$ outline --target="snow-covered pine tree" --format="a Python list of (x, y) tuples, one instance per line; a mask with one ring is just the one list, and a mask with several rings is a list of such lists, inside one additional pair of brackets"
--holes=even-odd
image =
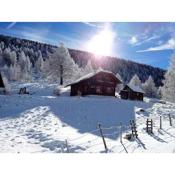
[(39, 73), (42, 72), (43, 66), (43, 58), (41, 53), (39, 50), (39, 55), (37, 60), (35, 64), (36, 73), (37, 72)]
[(0, 43), (0, 48), (3, 50), (5, 47), (4, 42), (2, 40)]
[(44, 61), (43, 62), (42, 75), (43, 79), (47, 80), (48, 76), (49, 76), (50, 68), (50, 59), (49, 58)]
[(152, 77), (153, 76), (149, 76), (149, 78), (145, 81), (146, 82), (142, 84), (142, 87), (145, 93), (145, 96), (155, 98), (157, 97), (157, 90), (158, 90), (155, 85), (155, 83)]
[(21, 81), (21, 74), (22, 70), (21, 72), (21, 67), (18, 63), (15, 68), (16, 78), (17, 81)]
[(9, 70), (9, 80), (13, 80), (11, 81), (18, 80), (16, 79), (17, 77), (16, 76), (16, 72), (15, 67), (16, 66), (10, 65)]
[(0, 70), (5, 74), (3, 75), (7, 75), (5, 76), (9, 78), (9, 67), (5, 64), (4, 66), (0, 68)]
[(25, 81), (30, 81), (31, 77), (31, 70), (30, 72), (31, 68), (31, 63), (29, 57), (25, 55), (26, 54), (22, 51), (19, 55), (19, 59), (18, 64), (20, 65), (20, 69), (18, 69), (18, 70), (22, 69), (21, 70), (20, 80)]
[(157, 98), (160, 98), (161, 100), (162, 96), (162, 88), (163, 87), (159, 86), (157, 92)]
[(32, 77), (31, 73), (32, 71), (31, 72), (32, 62), (31, 64), (30, 59), (27, 55), (26, 58), (26, 75), (25, 80), (27, 81), (31, 81)]
[(15, 66), (14, 65), (16, 64), (17, 60), (17, 56), (15, 51), (13, 51), (10, 53), (10, 57), (11, 65)]
[(139, 86), (141, 87), (141, 81), (137, 75), (136, 73), (132, 78), (129, 83), (130, 85)]
[(63, 46), (65, 45), (61, 43), (59, 47), (54, 50), (54, 53), (50, 55), (49, 60), (49, 71), (47, 75), (48, 75), (48, 79), (52, 81), (59, 81), (61, 76), (61, 65), (63, 69), (63, 82), (69, 82), (73, 81), (79, 72), (80, 71), (78, 66), (71, 57), (67, 48)]
[(5, 64), (8, 66), (10, 66), (11, 62), (11, 51), (9, 47), (7, 47), (2, 53), (2, 55), (4, 63)]
[(87, 64), (84, 68), (83, 73), (85, 75), (91, 73), (95, 71), (92, 66), (91, 61), (92, 60), (88, 60)]
[(174, 102), (175, 102), (175, 53), (171, 59), (171, 62), (169, 67), (168, 70), (165, 75), (164, 86), (162, 88), (162, 98), (169, 101)]

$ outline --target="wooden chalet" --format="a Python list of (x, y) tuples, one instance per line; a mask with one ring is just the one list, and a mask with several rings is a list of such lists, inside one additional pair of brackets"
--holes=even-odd
[(136, 100), (143, 101), (144, 93), (144, 92), (139, 86), (135, 86), (131, 85), (127, 84), (129, 85), (125, 85), (123, 89), (120, 91), (120, 95), (122, 99)]
[(115, 89), (117, 85), (122, 83), (113, 73), (109, 71), (100, 70), (96, 71), (96, 72), (88, 74), (74, 82), (66, 86), (71, 86), (71, 90), (70, 94), (71, 96), (80, 95), (98, 95), (111, 96), (115, 96)]
[(0, 94), (4, 94), (5, 92), (5, 84), (4, 84), (1, 72), (0, 73)]

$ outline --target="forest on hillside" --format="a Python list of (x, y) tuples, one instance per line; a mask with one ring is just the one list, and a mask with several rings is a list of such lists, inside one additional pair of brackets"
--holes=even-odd
[[(56, 46), (51, 45), (49, 44), (41, 43), (24, 39), (17, 38), (13, 37), (0, 35), (0, 68), (4, 70), (11, 68), (11, 74), (14, 74), (14, 67), (16, 61), (20, 63), (20, 66), (16, 65), (15, 69), (18, 69), (19, 75), (18, 79), (25, 77), (25, 79), (29, 79), (29, 77), (26, 78), (31, 70), (31, 68), (34, 72), (38, 72), (38, 70), (41, 66), (41, 64), (46, 62), (53, 53)], [(141, 82), (145, 82), (151, 74), (157, 87), (162, 85), (162, 81), (164, 77), (165, 71), (159, 68), (151, 67), (153, 66), (138, 63), (124, 59), (119, 58), (115, 57), (105, 56), (97, 56), (91, 53), (83, 51), (71, 49), (68, 49), (71, 57), (80, 68), (85, 68), (90, 60), (91, 63), (94, 70), (100, 67), (107, 70), (111, 71), (116, 74), (119, 73), (124, 83), (128, 83), (133, 76), (137, 74), (141, 81)], [(44, 69), (46, 69), (47, 64), (45, 64)], [(23, 72), (21, 76), (20, 72)]]

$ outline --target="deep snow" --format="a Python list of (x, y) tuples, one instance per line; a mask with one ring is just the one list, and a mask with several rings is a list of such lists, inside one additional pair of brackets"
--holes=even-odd
[[(13, 91), (11, 95), (0, 95), (0, 152), (14, 152), (18, 153), (25, 152), (91, 152), (104, 152), (104, 147), (100, 133), (97, 127), (99, 122), (102, 125), (105, 138), (109, 152), (132, 152), (175, 152), (175, 119), (173, 119), (173, 127), (169, 126), (168, 115), (171, 112), (171, 116), (175, 115), (175, 104), (171, 103), (162, 104), (157, 99), (147, 99), (143, 102), (124, 100), (113, 97), (94, 96), (78, 97), (69, 97), (69, 88), (62, 89), (62, 94), (58, 96), (53, 95), (53, 90), (56, 85), (54, 84), (49, 85), (38, 83), (31, 83), (18, 85), (13, 83), (12, 86)], [(122, 132), (124, 137), (126, 133), (130, 133), (129, 121), (135, 118), (138, 128), (139, 138), (131, 142), (123, 138), (123, 146), (120, 142), (119, 136), (120, 126), (120, 122), (122, 122)], [(153, 119), (154, 123), (154, 134), (150, 135), (145, 132), (146, 120), (148, 117)], [(19, 88), (26, 86), (31, 95), (18, 95)], [(159, 118), (160, 114), (163, 118), (163, 129), (159, 130)], [(144, 109), (145, 110), (141, 112), (140, 109)], [(68, 146), (66, 146), (66, 139)]]

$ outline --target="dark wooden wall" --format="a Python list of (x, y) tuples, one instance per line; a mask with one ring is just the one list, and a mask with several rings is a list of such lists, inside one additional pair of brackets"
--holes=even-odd
[(102, 95), (111, 96), (115, 96), (115, 88), (118, 82), (111, 74), (105, 73), (100, 73), (96, 75), (95, 76), (81, 82), (71, 85), (71, 96), (78, 95)]
[(138, 100), (143, 101), (143, 93), (137, 92), (135, 92), (127, 86), (124, 87), (124, 88), (120, 93), (122, 99), (123, 99)]
[(5, 87), (3, 82), (1, 74), (0, 75), (0, 88), (4, 88)]

